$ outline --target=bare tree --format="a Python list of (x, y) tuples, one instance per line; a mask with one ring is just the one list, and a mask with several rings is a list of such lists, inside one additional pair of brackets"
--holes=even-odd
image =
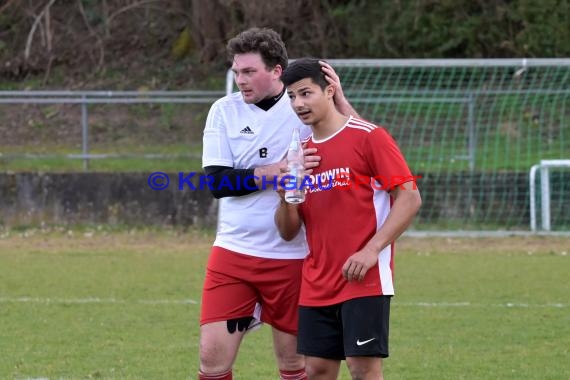
[(274, 0), (270, 1), (262, 0), (192, 0), (190, 11), (192, 15), (192, 33), (197, 46), (201, 53), (201, 61), (210, 62), (220, 57), (224, 52), (224, 47), (227, 40), (239, 32), (250, 27), (269, 27), (280, 33), (286, 42), (294, 42), (289, 52), (298, 55), (313, 55), (326, 56), (330, 50), (331, 42), (342, 37), (339, 28), (334, 25), (330, 16), (331, 6), (328, 0)]
[(217, 58), (221, 53), (228, 34), (228, 28), (232, 26), (228, 22), (230, 14), (228, 7), (223, 0), (192, 0), (191, 11), (192, 16), (191, 23), (192, 27), (191, 30), (196, 44), (200, 52), (200, 60), (203, 62), (210, 62)]

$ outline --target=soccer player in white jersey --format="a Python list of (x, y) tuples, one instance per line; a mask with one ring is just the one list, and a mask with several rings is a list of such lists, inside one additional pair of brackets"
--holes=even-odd
[[(286, 166), (285, 157), (294, 127), (301, 127), (305, 137), (311, 129), (301, 123), (291, 108), (280, 78), (288, 63), (287, 51), (279, 35), (274, 30), (253, 28), (231, 38), (227, 47), (239, 92), (220, 99), (213, 104), (207, 117), (203, 141), (203, 165), (205, 173), (212, 178), (211, 189), (214, 196), (221, 199), (217, 235), (208, 261), (203, 291), (200, 324), (200, 366), (199, 379), (232, 380), (232, 369), (243, 335), (255, 321), (254, 316), (272, 326), (274, 347), (281, 379), (296, 380), (305, 379), (304, 358), (296, 353), (297, 309), (303, 259), (308, 251), (304, 233), (285, 242), (279, 235), (273, 217), (281, 199), (275, 190), (278, 176)], [(332, 86), (337, 89), (336, 105), (343, 114), (357, 114), (344, 97), (338, 77), (330, 65), (323, 63), (323, 70)], [(318, 157), (315, 150), (307, 150), (307, 169), (318, 165)]]
[(386, 130), (362, 119), (346, 116), (336, 111), (333, 100), (335, 88), (326, 81), (321, 72), (319, 61), (307, 58), (294, 61), (284, 72), (282, 80), (286, 86), (291, 105), (303, 123), (311, 126), (312, 135), (307, 144), (307, 148), (317, 148), (321, 161), (303, 183), (307, 191), (305, 202), (299, 205), (288, 204), (283, 199), (275, 215), (275, 220), (283, 239), (294, 241), (304, 234), (303, 223), (310, 251), (304, 263), (299, 308), (298, 353), (305, 355), (308, 379), (335, 379), (338, 375), (341, 360), (345, 359), (353, 379), (382, 379), (382, 358), (388, 357), (388, 336), (390, 299), (394, 292), (393, 279), (394, 241), (408, 227), (421, 205), (421, 197), (405, 160), (398, 147)]

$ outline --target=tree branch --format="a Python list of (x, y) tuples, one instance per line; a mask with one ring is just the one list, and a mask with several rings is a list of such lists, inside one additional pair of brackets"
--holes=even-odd
[(49, 10), (50, 7), (54, 4), (56, 0), (49, 0), (49, 1), (43, 9), (38, 16), (36, 16), (29, 33), (27, 39), (24, 55), (26, 61), (29, 59), (32, 41), (36, 30), (41, 21), (44, 16)]
[(81, 15), (90, 34), (96, 38), (100, 53), (99, 58), (99, 60), (97, 65), (99, 69), (102, 67), (104, 60), (104, 51), (103, 42), (101, 38), (99, 36), (94, 30), (90, 24), (85, 12), (83, 5), (81, 0), (77, 0), (78, 7)]
[(0, 14), (6, 9), (12, 5), (15, 1), (20, 1), (18, 0), (8, 0), (7, 3), (3, 4), (0, 8)]
[(111, 23), (112, 19), (121, 14), (131, 9), (157, 2), (159, 2), (162, 0), (141, 0), (141, 1), (130, 4), (121, 8), (109, 15), (108, 19), (106, 20), (108, 27)]

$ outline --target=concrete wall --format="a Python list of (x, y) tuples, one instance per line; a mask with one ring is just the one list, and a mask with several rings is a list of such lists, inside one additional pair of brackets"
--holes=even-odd
[[(37, 225), (41, 223), (72, 224), (77, 223), (88, 224), (165, 225), (212, 227), (216, 224), (216, 202), (207, 190), (190, 190), (186, 184), (183, 191), (177, 189), (178, 174), (170, 174), (171, 184), (167, 189), (160, 191), (151, 190), (147, 182), (149, 173), (69, 173), (63, 174), (19, 173), (15, 174), (0, 174), (0, 226)], [(418, 182), (424, 202), (416, 221), (417, 227), (441, 226), (445, 228), (473, 228), (495, 226), (508, 228), (529, 229), (528, 173), (505, 172), (501, 173), (459, 173), (440, 175), (425, 175)], [(553, 192), (552, 223), (557, 226), (570, 226), (570, 202), (566, 201), (570, 192), (570, 172), (552, 174), (551, 183)], [(198, 174), (191, 180), (195, 187), (199, 187)]]
[(208, 191), (178, 190), (175, 185), (161, 191), (152, 190), (147, 183), (148, 173), (75, 173), (55, 174), (19, 173), (17, 174), (0, 174), (0, 225), (13, 226), (46, 223), (68, 224), (79, 223), (99, 223), (145, 225), (155, 225), (214, 226), (216, 222), (216, 208), (215, 201)]

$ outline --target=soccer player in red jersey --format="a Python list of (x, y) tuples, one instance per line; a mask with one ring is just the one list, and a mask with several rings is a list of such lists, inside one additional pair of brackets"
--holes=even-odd
[(406, 230), (421, 206), (421, 197), (407, 164), (396, 143), (385, 129), (362, 119), (343, 115), (336, 110), (333, 101), (335, 90), (324, 77), (318, 60), (306, 58), (291, 63), (282, 75), (292, 107), (304, 124), (311, 126), (312, 134), (306, 144), (306, 148), (316, 148), (321, 160), (303, 183), (307, 190), (305, 202), (299, 205), (287, 204), (283, 198), (274, 218), (284, 240), (296, 239), (305, 227), (310, 252), (304, 260), (299, 309), (298, 353), (306, 355), (306, 370), (309, 379), (335, 379), (338, 375), (341, 360), (345, 359), (353, 379), (382, 379), (382, 358), (388, 357), (388, 337), (390, 300), (394, 293), (393, 273), (394, 267), (394, 241)]
[[(301, 123), (289, 105), (280, 77), (289, 62), (285, 46), (279, 35), (274, 30), (253, 28), (241, 33), (229, 41), (228, 49), (238, 91), (215, 102), (210, 109), (204, 130), (202, 163), (206, 174), (212, 179), (210, 183), (213, 195), (220, 200), (217, 232), (206, 269), (201, 306), (200, 329), (200, 379), (232, 380), (232, 368), (245, 332), (257, 322), (262, 321), (272, 326), (273, 340), (281, 380), (305, 380), (304, 357), (296, 353), (297, 309), (303, 259), (308, 252), (304, 233), (286, 242), (281, 238), (273, 222), (273, 215), (280, 202), (279, 195), (273, 190), (277, 185), (276, 179), (286, 164), (284, 160), (294, 126), (300, 127), (305, 137), (309, 135), (310, 129)], [(329, 65), (323, 65), (323, 70), (337, 91), (336, 105), (347, 113), (355, 113), (344, 97), (336, 74)], [(312, 165), (318, 157), (309, 156), (308, 167)]]

